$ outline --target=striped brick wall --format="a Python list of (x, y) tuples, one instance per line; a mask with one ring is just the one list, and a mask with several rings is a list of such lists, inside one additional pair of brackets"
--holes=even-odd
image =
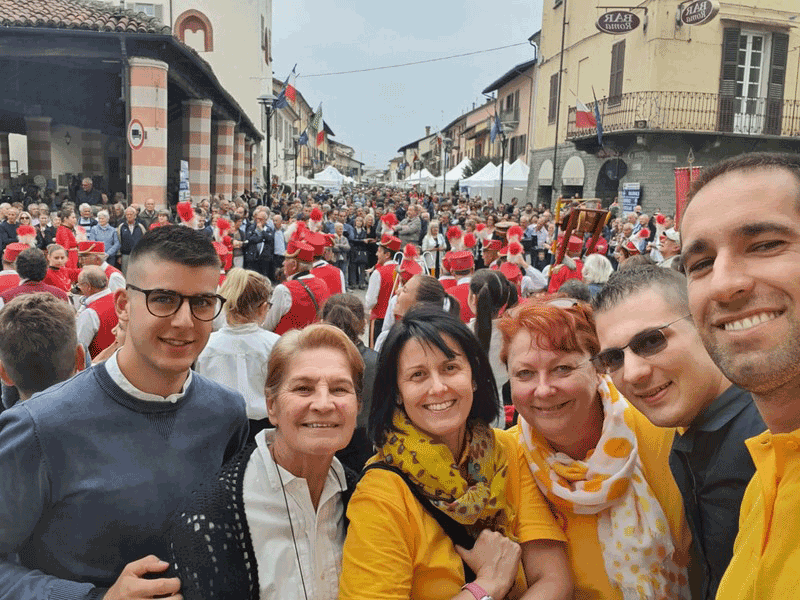
[(0, 191), (9, 188), (10, 184), (10, 162), (9, 139), (9, 134), (4, 132), (0, 132)]
[(233, 196), (233, 174), (234, 152), (234, 134), (235, 122), (228, 120), (212, 121), (212, 146), (214, 150), (213, 161), (215, 165), (215, 169), (212, 175), (212, 193), (230, 200)]
[(187, 160), (189, 167), (189, 174), (190, 192), (193, 200), (198, 201), (209, 198), (211, 191), (211, 115), (213, 102), (209, 100), (197, 99), (183, 101), (183, 160)]
[(100, 130), (82, 130), (82, 173), (84, 177), (104, 174), (102, 145), (103, 139)]
[(236, 130), (234, 138), (233, 163), (233, 173), (234, 193), (237, 197), (242, 194), (245, 188), (245, 163), (244, 159), (245, 143), (245, 133)]
[(51, 117), (25, 117), (26, 125), (27, 142), (28, 164), (28, 174), (31, 176), (41, 175), (48, 179), (52, 178), (51, 130)]
[(144, 145), (139, 149), (131, 151), (131, 201), (143, 205), (148, 198), (153, 198), (158, 206), (166, 206), (167, 182), (167, 81), (168, 65), (161, 61), (136, 57), (131, 57), (130, 62), (130, 107), (131, 119), (137, 119), (142, 123), (145, 133)]
[(253, 145), (251, 141), (246, 141), (245, 144), (244, 161), (245, 179), (244, 188), (252, 192), (253, 173), (252, 166)]

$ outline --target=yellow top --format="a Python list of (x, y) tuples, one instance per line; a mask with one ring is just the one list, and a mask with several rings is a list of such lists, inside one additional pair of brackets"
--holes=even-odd
[[(546, 527), (550, 521), (546, 519), (542, 522), (543, 505), (552, 509), (548, 516), (559, 524), (565, 533), (568, 540), (567, 548), (574, 579), (575, 600), (622, 600), (623, 596), (619, 588), (611, 584), (606, 572), (597, 531), (598, 515), (565, 513), (554, 507), (542, 496), (532, 475), (526, 458), (520, 449), (518, 455), (522, 497), (530, 500), (519, 505), (520, 529)], [(675, 562), (680, 566), (688, 566), (691, 541), (691, 535), (685, 520), (681, 496), (669, 470), (668, 459), (675, 429), (656, 428), (640, 413), (630, 406), (625, 413), (625, 421), (634, 431), (638, 444), (638, 449), (644, 475), (654, 494), (660, 503), (669, 523), (675, 549)], [(520, 425), (507, 430), (522, 444)]]
[(785, 434), (772, 434), (768, 431), (745, 442), (755, 464), (756, 472), (746, 489), (741, 506), (738, 533), (734, 546), (733, 557), (718, 588), (717, 600), (752, 599), (760, 600), (800, 598), (800, 488), (800, 430)]
[[(372, 469), (361, 479), (350, 501), (347, 512), (350, 522), (344, 546), (339, 600), (383, 600), (402, 599), (449, 600), (459, 592), (464, 583), (463, 565), (450, 540), (432, 516), (418, 503), (406, 484), (399, 476), (386, 470)], [(538, 504), (546, 514), (521, 529), (517, 518), (511, 524), (511, 529), (521, 543), (537, 539), (567, 540), (553, 520), (537, 488)], [(506, 432), (494, 429), (496, 442), (502, 444), (508, 454), (507, 498), (510, 505), (520, 506), (520, 461), (514, 459), (518, 450), (513, 438)], [(528, 588), (521, 565), (515, 583), (507, 598), (519, 598)]]

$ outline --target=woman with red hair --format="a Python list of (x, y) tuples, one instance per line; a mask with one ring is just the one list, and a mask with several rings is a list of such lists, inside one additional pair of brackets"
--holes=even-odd
[[(519, 444), (520, 471), (526, 474), (519, 513), (522, 525), (534, 528), (557, 527), (565, 536), (575, 580), (575, 597), (620, 600), (624, 599), (690, 598), (686, 572), (691, 538), (684, 517), (680, 494), (671, 475), (667, 459), (674, 431), (654, 427), (621, 396), (609, 377), (598, 372), (592, 360), (600, 348), (590, 307), (568, 298), (548, 301), (529, 301), (504, 314), (498, 326), (504, 336), (501, 357), (508, 367), (513, 402), (521, 418), (512, 431)], [(541, 522), (543, 495), (552, 513), (552, 520)]]

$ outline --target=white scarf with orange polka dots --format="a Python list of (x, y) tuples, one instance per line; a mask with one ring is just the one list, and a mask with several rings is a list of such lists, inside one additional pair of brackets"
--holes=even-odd
[[(605, 375), (599, 386), (605, 416), (599, 443), (584, 461), (577, 461), (563, 453), (554, 451), (543, 437), (532, 429), (524, 419), (520, 419), (524, 451), (532, 473), (541, 491), (558, 510), (569, 513), (598, 515), (598, 535), (609, 580), (620, 588), (625, 600), (680, 599), (690, 597), (686, 570), (673, 562), (674, 547), (666, 516), (643, 475), (635, 433), (624, 419), (628, 402), (618, 392), (609, 378)], [(580, 543), (579, 539), (569, 543)]]

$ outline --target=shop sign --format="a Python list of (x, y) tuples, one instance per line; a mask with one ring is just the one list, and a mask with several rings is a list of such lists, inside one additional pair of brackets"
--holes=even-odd
[(684, 5), (680, 13), (680, 22), (686, 25), (703, 25), (714, 19), (719, 11), (719, 0), (694, 0)]
[(616, 35), (626, 34), (638, 28), (641, 22), (639, 17), (632, 12), (623, 10), (614, 10), (605, 13), (599, 17), (596, 23), (596, 27), (600, 32)]

